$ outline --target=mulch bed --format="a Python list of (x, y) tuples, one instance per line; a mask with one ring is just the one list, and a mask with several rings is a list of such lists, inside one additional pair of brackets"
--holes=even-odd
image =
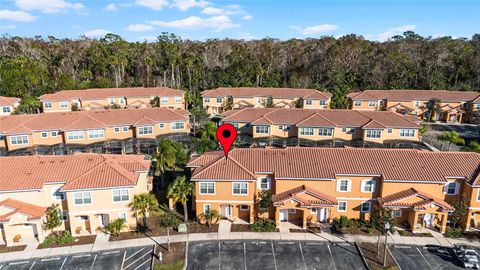
[(340, 234), (344, 234), (361, 235), (367, 235), (372, 236), (372, 235), (376, 236), (380, 235), (380, 232), (378, 230), (374, 230), (373, 233), (367, 232), (369, 231), (365, 228), (357, 228), (351, 227), (353, 228), (345, 228), (341, 229)]
[(399, 235), (403, 236), (412, 237), (432, 237), (434, 236), (430, 233), (413, 233), (410, 231), (402, 230), (401, 232), (400, 230), (398, 231)]
[(232, 224), (231, 227), (231, 232), (251, 232), (250, 225), (248, 224)]
[[(382, 242), (380, 245), (380, 249), (377, 255), (377, 243), (357, 243), (361, 250), (367, 262), (367, 263), (372, 270), (379, 269), (386, 269), (383, 267), (384, 249), (384, 245)], [(394, 260), (388, 251), (387, 252), (387, 268), (390, 269), (399, 269), (396, 265)]]
[(41, 244), (36, 248), (38, 249), (55, 248), (60, 247), (73, 246), (89, 244), (93, 244), (95, 242), (96, 236), (97, 235), (90, 235), (86, 236), (83, 236), (75, 237), (74, 243), (62, 244), (53, 243), (47, 246)]
[(305, 230), (303, 229), (290, 229), (288, 230), (292, 233), (321, 233), (321, 229), (318, 227), (310, 227)]
[[(138, 231), (122, 232), (117, 236), (110, 235), (109, 241), (116, 241), (134, 239), (148, 237), (163, 236), (167, 236), (167, 229), (160, 226), (160, 217), (156, 216), (152, 216), (148, 218), (148, 227), (149, 229), (146, 233)], [(208, 225), (204, 224), (194, 223), (192, 222), (187, 224), (187, 233), (203, 233), (218, 232), (218, 224), (212, 224), (210, 228)], [(184, 234), (179, 232), (175, 229), (170, 229), (169, 234), (171, 235)]]
[[(170, 252), (168, 252), (167, 245), (167, 244), (158, 245), (156, 250), (158, 255), (158, 252), (162, 252), (162, 261), (158, 263), (158, 260), (155, 261), (155, 265), (166, 265), (171, 264), (178, 263), (178, 261), (184, 261), (185, 259), (185, 242), (182, 242), (178, 243), (171, 243), (170, 246)], [(157, 267), (154, 268), (157, 269)]]
[(0, 245), (0, 253), (6, 253), (10, 252), (23, 251), (26, 247), (26, 245), (16, 246), (7, 247), (6, 245)]

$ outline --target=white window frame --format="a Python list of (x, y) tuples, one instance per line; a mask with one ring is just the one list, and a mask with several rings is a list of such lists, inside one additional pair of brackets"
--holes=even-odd
[(211, 102), (210, 101), (210, 97), (204, 97), (204, 100), (203, 101), (207, 103)]
[[(249, 189), (248, 182), (232, 182), (232, 195), (239, 196), (248, 196), (249, 194)], [(238, 190), (241, 192), (239, 193), (235, 193), (235, 185), (239, 185)], [(246, 193), (241, 193), (242, 190), (246, 190)], [(245, 185), (245, 188), (242, 186)]]
[(221, 97), (217, 97), (216, 99), (216, 103), (222, 103), (223, 102), (223, 98)]
[(393, 129), (392, 128), (388, 128), (387, 131), (388, 134), (392, 134), (393, 133)]
[[(374, 193), (376, 190), (376, 180), (372, 179), (365, 179), (361, 181), (361, 192), (364, 193)], [(365, 190), (365, 189), (367, 182), (371, 182), (371, 191), (369, 191)]]
[(362, 105), (362, 101), (358, 100), (355, 100), (354, 103), (354, 107), (360, 107)]
[[(239, 206), (239, 210), (242, 211), (249, 211), (249, 205), (247, 205), (242, 204)], [(245, 208), (246, 205), (246, 209)]]
[(68, 108), (68, 103), (69, 102), (64, 101), (60, 102), (60, 108)]
[(67, 132), (67, 141), (73, 141), (84, 140), (84, 131), (69, 131), (71, 132)]
[(355, 128), (347, 127), (343, 127), (342, 129), (342, 133), (355, 133)]
[[(207, 212), (211, 211), (211, 204), (203, 204), (203, 213), (206, 214)], [(208, 208), (208, 210), (205, 209)], [(206, 207), (207, 206), (209, 207)]]
[[(215, 195), (216, 193), (216, 183), (214, 182), (199, 182), (199, 194), (202, 195)], [(206, 184), (207, 185), (206, 188), (207, 192), (205, 193), (202, 192), (202, 184)], [(209, 185), (212, 184), (213, 186), (213, 193), (209, 193)]]
[(325, 106), (326, 104), (326, 100), (320, 100), (319, 103), (320, 106)]
[(419, 107), (420, 106), (420, 102), (418, 101), (414, 101), (414, 107)]
[[(65, 193), (60, 191), (60, 187), (53, 187), (55, 188), (51, 188), (50, 191), (51, 197), (53, 201), (64, 201), (66, 196), (65, 196), (66, 194)], [(61, 198), (57, 198), (57, 196), (61, 196)], [(56, 195), (57, 194), (59, 195)]]
[(401, 217), (402, 215), (402, 210), (400, 209), (398, 210), (394, 210), (393, 213), (394, 217)]
[(138, 127), (138, 134), (141, 135), (146, 135), (153, 134), (153, 127), (151, 126), (140, 126), (142, 127)]
[[(457, 182), (453, 181), (454, 182), (450, 182), (445, 185), (444, 190), (444, 194), (449, 195), (457, 195), (459, 191), (459, 186), (461, 185)], [(449, 187), (452, 183), (453, 184), (455, 185), (454, 192), (455, 193), (449, 193)]]
[[(75, 205), (91, 205), (93, 203), (92, 194), (91, 192), (87, 191), (81, 191), (79, 192), (74, 192), (72, 196), (73, 196), (73, 200)], [(90, 202), (89, 203), (85, 203), (85, 200), (87, 196), (85, 196), (87, 193), (90, 200)], [(82, 203), (77, 203), (77, 199), (82, 200)], [(76, 198), (77, 195), (80, 195), (80, 198)]]
[(4, 106), (6, 107), (2, 107), (3, 112), (6, 113), (10, 113), (11, 111), (11, 107), (9, 106)]
[(48, 132), (41, 132), (41, 138), (48, 138)]
[(102, 129), (96, 129), (94, 130), (89, 130), (87, 131), (88, 137), (88, 139), (104, 139), (105, 137), (105, 131)]
[(51, 131), (50, 134), (51, 137), (57, 137), (58, 135), (58, 131)]
[(267, 125), (259, 125), (255, 126), (255, 132), (258, 134), (268, 134), (269, 132), (269, 126)]
[(167, 97), (161, 97), (161, 102), (162, 104), (167, 103), (168, 103), (169, 98)]
[(301, 129), (300, 127), (299, 133), (300, 131), (300, 135), (305, 136), (313, 136), (314, 134), (314, 130), (313, 128), (303, 127)]
[[(10, 144), (13, 145), (28, 145), (29, 143), (29, 139), (28, 135), (18, 135), (14, 136), (10, 136)], [(25, 139), (26, 137), (26, 141)]]
[(365, 135), (366, 138), (377, 139), (381, 139), (382, 137), (382, 130), (376, 129), (367, 129)]
[(113, 98), (108, 98), (108, 104), (110, 105), (114, 105), (115, 103), (115, 99)]
[(164, 129), (165, 127), (165, 123), (159, 123), (159, 127), (160, 129)]
[(315, 207), (311, 208), (310, 209), (310, 213), (313, 214), (317, 214), (317, 208)]
[[(129, 189), (113, 189), (112, 192), (112, 202), (115, 203), (120, 203), (129, 202), (130, 200), (130, 194)], [(124, 193), (126, 192), (127, 199), (124, 199), (125, 194)], [(119, 197), (119, 200), (115, 200), (115, 197)], [(117, 192), (120, 194), (115, 194)]]
[(122, 128), (122, 132), (128, 132), (129, 131), (129, 127), (127, 126), (123, 126)]
[[(338, 201), (337, 212), (347, 212), (348, 208), (348, 202), (346, 201)], [(345, 209), (343, 210), (340, 209), (341, 204), (345, 203), (343, 204), (345, 204)]]
[[(184, 130), (185, 128), (185, 122), (172, 122), (171, 125), (171, 129), (174, 130)], [(180, 126), (182, 127), (179, 127)]]
[[(361, 205), (360, 212), (363, 213), (370, 213), (371, 211), (371, 202), (366, 201), (368, 202), (363, 202)], [(364, 209), (364, 205), (368, 205), (368, 210), (364, 210), (363, 207)]]
[(318, 131), (318, 135), (320, 136), (327, 137), (331, 137), (333, 134), (333, 128), (319, 128)]
[(476, 109), (479, 109), (480, 111), (480, 103), (478, 104), (476, 104)]
[(311, 99), (306, 99), (305, 101), (305, 105), (308, 106), (312, 106), (313, 102)]
[(175, 103), (181, 103), (182, 101), (182, 97), (178, 97), (178, 96), (174, 98)]
[(377, 101), (375, 101), (369, 100), (368, 103), (368, 107), (375, 107), (377, 103)]
[[(352, 182), (350, 179), (338, 179), (337, 182), (337, 192), (351, 192), (351, 188)], [(347, 181), (347, 189), (346, 191), (342, 190), (341, 191), (342, 183), (343, 181)]]
[[(258, 179), (258, 189), (263, 190), (269, 190), (271, 187), (270, 182), (271, 184), (271, 179), (268, 177), (262, 177)], [(267, 181), (267, 187), (265, 188), (262, 187), (262, 181), (265, 180)]]
[(121, 97), (123, 98), (119, 98), (119, 104), (123, 104), (121, 105), (125, 104), (125, 98)]
[(400, 137), (407, 137), (411, 138), (415, 137), (415, 129), (400, 129)]
[(46, 108), (47, 109), (52, 108), (53, 105), (52, 102), (44, 102), (43, 104), (45, 109)]
[(120, 127), (114, 127), (114, 133), (120, 133)]
[(118, 214), (118, 218), (121, 219), (123, 219), (126, 223), (127, 219), (127, 213), (125, 212), (121, 212)]
[(480, 188), (478, 188), (477, 191), (477, 195), (476, 200), (477, 202), (480, 201)]

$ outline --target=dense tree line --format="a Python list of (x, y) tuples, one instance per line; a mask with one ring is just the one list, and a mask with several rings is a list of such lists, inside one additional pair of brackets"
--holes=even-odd
[(3, 36), (0, 40), (0, 95), (22, 97), (39, 95), (65, 89), (73, 89), (136, 86), (165, 86), (187, 90), (193, 94), (189, 96), (190, 102), (198, 98), (198, 91), (223, 86), (296, 87), (313, 88), (334, 93), (333, 104), (337, 107), (345, 107), (345, 94), (354, 90), (367, 89), (430, 89), (479, 90), (480, 86), (480, 34), (476, 34), (470, 39), (434, 38), (424, 38), (412, 32), (406, 32), (401, 36), (396, 36), (385, 42), (369, 41), (360, 36), (348, 35), (337, 39), (330, 37), (303, 40), (293, 39), (283, 41), (270, 38), (248, 41), (231, 39), (199, 41), (183, 40), (173, 34), (163, 33), (154, 43), (126, 41), (117, 35), (109, 34), (98, 40), (83, 38), (77, 40), (35, 37), (29, 38)]

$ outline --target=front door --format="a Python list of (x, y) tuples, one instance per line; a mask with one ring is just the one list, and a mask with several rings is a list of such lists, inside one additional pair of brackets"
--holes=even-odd
[(286, 210), (280, 210), (280, 221), (288, 221), (288, 209), (284, 209)]
[(108, 215), (106, 214), (100, 214), (99, 217), (99, 221), (100, 227), (106, 227), (104, 226), (108, 225), (109, 221), (108, 223)]
[(231, 217), (231, 206), (229, 205), (222, 205), (221, 208), (221, 215), (227, 218), (228, 219), (232, 218)]
[(325, 222), (327, 219), (327, 209), (325, 208), (318, 208), (317, 211), (317, 218), (318, 222)]
[(34, 237), (38, 237), (38, 229), (36, 224), (31, 224), (33, 231)]

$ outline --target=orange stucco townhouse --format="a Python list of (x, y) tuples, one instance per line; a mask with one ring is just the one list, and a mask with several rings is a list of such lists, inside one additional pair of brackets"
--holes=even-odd
[(14, 112), (15, 108), (19, 106), (21, 99), (19, 98), (14, 97), (10, 97), (0, 96), (0, 116), (3, 116), (12, 114)]
[(462, 225), (467, 228), (480, 226), (478, 206), (480, 155), (475, 153), (457, 152), (434, 152), (400, 149), (330, 148), (311, 148), (295, 147), (282, 149), (257, 148), (233, 149), (227, 158), (219, 151), (209, 152), (191, 159), (188, 165), (193, 171), (191, 179), (195, 184), (196, 190), (194, 207), (199, 218), (207, 211), (215, 209), (223, 216), (235, 222), (253, 222), (260, 214), (258, 207), (259, 193), (263, 190), (271, 190), (273, 194), (271, 207), (267, 211), (270, 218), (275, 220), (278, 227), (283, 222), (292, 222), (304, 227), (331, 221), (336, 217), (345, 216), (352, 218), (368, 219), (374, 209), (388, 208), (392, 210), (397, 224), (415, 231), (423, 227), (437, 228), (440, 232), (445, 232), (449, 214), (454, 210), (452, 203), (463, 197), (467, 198), (470, 210), (468, 222)]
[(132, 210), (128, 205), (136, 194), (150, 192), (153, 178), (149, 176), (150, 161), (144, 159), (144, 155), (112, 155), (90, 154), (77, 154), (65, 156), (32, 156), (0, 157), (0, 166), (2, 170), (0, 177), (0, 243), (10, 245), (29, 243), (35, 241), (42, 242), (47, 235), (52, 232), (44, 230), (45, 212), (46, 208), (56, 203), (62, 212), (62, 224), (54, 230), (70, 230), (73, 236), (84, 235), (94, 235), (114, 219), (120, 218), (126, 221), (126, 230), (134, 229), (137, 224)]

